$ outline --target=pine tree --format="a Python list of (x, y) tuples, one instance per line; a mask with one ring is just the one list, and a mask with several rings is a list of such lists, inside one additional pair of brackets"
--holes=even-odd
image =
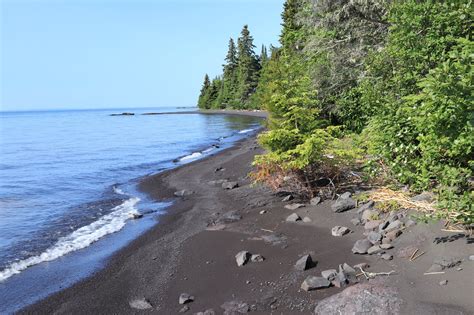
[(266, 64), (268, 60), (268, 54), (267, 49), (265, 45), (262, 45), (261, 53), (259, 59), (261, 68), (263, 68)]
[(228, 48), (228, 52), (225, 59), (226, 63), (223, 66), (222, 93), (220, 97), (221, 106), (225, 107), (228, 105), (233, 105), (237, 90), (237, 67), (238, 65), (237, 52), (233, 38), (230, 38)]
[(260, 68), (259, 61), (254, 51), (253, 37), (251, 36), (247, 25), (245, 25), (242, 30), (241, 35), (238, 40), (238, 58), (237, 75), (238, 83), (237, 96), (241, 103), (240, 107), (245, 107), (250, 97), (255, 91), (257, 85)]
[(204, 80), (200, 93), (198, 101), (198, 107), (204, 109), (209, 108), (208, 100), (210, 85), (211, 87), (211, 83), (208, 75), (206, 74), (204, 78)]

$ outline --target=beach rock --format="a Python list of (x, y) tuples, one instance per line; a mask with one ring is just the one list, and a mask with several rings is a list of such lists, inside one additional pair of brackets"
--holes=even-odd
[(338, 197), (341, 199), (347, 199), (351, 197), (352, 193), (350, 192), (345, 192)]
[(375, 217), (377, 219), (379, 214), (377, 210), (372, 209), (368, 209), (364, 211), (363, 210), (361, 217), (362, 222), (373, 221)]
[(382, 235), (380, 233), (373, 231), (371, 231), (367, 236), (367, 238), (371, 243), (375, 245), (375, 244), (379, 244), (382, 239)]
[(357, 209), (357, 213), (359, 214), (364, 212), (365, 210), (372, 209), (374, 207), (375, 203), (375, 202), (371, 200), (367, 202), (362, 205)]
[(304, 217), (302, 221), (306, 223), (312, 222), (311, 218), (308, 217)]
[(240, 301), (228, 301), (230, 302), (226, 302), (221, 305), (221, 308), (224, 309), (224, 315), (228, 315), (243, 314), (247, 313), (251, 310), (248, 304), (244, 302)]
[(448, 280), (443, 280), (439, 282), (439, 285), (443, 286), (448, 284)]
[(216, 315), (216, 311), (215, 313), (214, 309), (208, 309), (202, 312), (195, 313), (195, 315)]
[(367, 250), (367, 252), (370, 256), (371, 255), (383, 252), (383, 251), (379, 245), (375, 245), (371, 247)]
[(130, 214), (129, 212), (129, 217), (132, 219), (138, 219), (143, 218), (143, 214), (142, 214), (138, 212), (131, 212)]
[(402, 234), (402, 231), (400, 230), (395, 230), (391, 231), (385, 234), (385, 239), (389, 240), (390, 242), (394, 240)]
[(252, 254), (250, 260), (252, 262), (263, 262), (265, 259), (262, 255), (258, 254)]
[(349, 233), (350, 231), (350, 229), (346, 227), (340, 226), (336, 226), (331, 229), (331, 233), (333, 236), (340, 237), (344, 235)]
[(301, 286), (301, 289), (308, 291), (331, 287), (330, 286), (331, 282), (326, 279), (327, 278), (312, 276), (308, 276), (303, 282)]
[(402, 302), (398, 295), (398, 293), (395, 289), (376, 282), (368, 282), (354, 285), (337, 294), (331, 296), (320, 301), (313, 312), (318, 315), (337, 314), (400, 314)]
[[(345, 278), (345, 283), (340, 283), (343, 285), (342, 286), (350, 282), (355, 283), (357, 283), (358, 282), (356, 274), (357, 274), (356, 270), (346, 263), (339, 265), (339, 278), (340, 280), (344, 280)], [(344, 276), (343, 278), (341, 274), (345, 275)]]
[(349, 283), (349, 281), (344, 272), (340, 270), (336, 275), (335, 277), (331, 282), (331, 284), (338, 288), (341, 288), (347, 286)]
[(357, 226), (361, 224), (363, 222), (358, 218), (353, 218), (355, 219), (351, 219), (350, 222), (355, 226)]
[(285, 205), (285, 208), (289, 210), (295, 210), (301, 208), (305, 206), (306, 205), (298, 203), (295, 203), (291, 204)]
[(376, 221), (370, 221), (366, 223), (365, 224), (364, 226), (365, 230), (369, 230), (367, 231), (378, 229), (379, 226), (382, 221), (378, 220), (374, 220)]
[(470, 255), (468, 259), (471, 261), (474, 261), (474, 255)]
[(308, 254), (303, 256), (295, 263), (295, 269), (298, 270), (302, 271), (307, 270), (311, 268), (316, 265), (312, 259), (311, 255)]
[(321, 272), (321, 276), (329, 281), (333, 281), (337, 275), (337, 270), (335, 269), (329, 269)]
[(227, 181), (229, 182), (225, 182), (222, 184), (222, 188), (228, 190), (229, 190), (239, 187), (238, 183), (235, 181)]
[(429, 192), (422, 192), (422, 193), (415, 196), (411, 198), (412, 201), (421, 202), (427, 202), (431, 203), (435, 198), (434, 194)]
[(427, 271), (428, 272), (439, 272), (445, 269), (447, 269), (455, 267), (461, 264), (462, 260), (458, 258), (452, 258), (442, 257), (444, 258), (439, 258), (434, 260), (433, 264), (431, 266)]
[(247, 251), (241, 251), (235, 255), (237, 265), (240, 266), (242, 266), (246, 264), (249, 260), (251, 256), (251, 254)]
[(311, 199), (310, 200), (310, 204), (313, 205), (317, 205), (321, 202), (321, 198), (319, 197), (315, 197)]
[(135, 299), (129, 302), (130, 307), (136, 309), (140, 310), (144, 310), (153, 308), (153, 307), (150, 302), (146, 299), (144, 298), (140, 298), (142, 299)]
[(385, 250), (392, 249), (393, 247), (394, 246), (390, 243), (385, 243), (387, 244), (381, 244), (380, 247)]
[(190, 295), (187, 293), (182, 293), (179, 297), (179, 304), (183, 305), (184, 304), (189, 303), (194, 301), (194, 296)]
[(184, 197), (192, 195), (194, 193), (193, 191), (184, 189), (185, 190), (182, 190), (174, 192), (174, 196), (179, 197)]
[(301, 220), (300, 216), (295, 213), (294, 213), (290, 215), (286, 218), (287, 223), (288, 222), (294, 222), (299, 221)]
[(267, 213), (267, 211), (266, 210), (262, 210), (258, 213), (263, 214)]
[(288, 195), (282, 199), (282, 202), (286, 202), (290, 201), (294, 198), (293, 195), (290, 194)]
[(331, 205), (332, 210), (337, 213), (343, 212), (354, 208), (356, 206), (356, 202), (352, 198), (348, 197), (350, 198), (339, 198), (336, 202)]
[(385, 260), (391, 260), (393, 259), (393, 255), (386, 253), (388, 254), (385, 254), (381, 255), (381, 258)]
[(352, 249), (352, 252), (355, 254), (366, 254), (369, 248), (373, 246), (371, 242), (370, 241), (366, 239), (361, 239), (363, 240), (357, 240)]
[(387, 233), (392, 231), (401, 229), (403, 226), (403, 222), (400, 221), (400, 220), (396, 220), (392, 222), (385, 228), (385, 230)]
[(190, 310), (189, 306), (185, 305), (179, 310), (179, 313), (184, 313)]
[(356, 272), (356, 270), (352, 267), (346, 263), (345, 262), (342, 266), (342, 269), (345, 273), (350, 274), (355, 274)]

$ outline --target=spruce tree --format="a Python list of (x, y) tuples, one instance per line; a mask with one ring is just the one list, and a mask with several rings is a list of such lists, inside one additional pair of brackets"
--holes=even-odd
[(267, 49), (265, 45), (262, 45), (261, 53), (259, 59), (261, 68), (263, 68), (267, 62), (268, 60), (268, 56)]
[(211, 87), (211, 83), (208, 75), (206, 74), (204, 78), (204, 80), (200, 93), (198, 100), (198, 107), (202, 109), (210, 108), (209, 107), (208, 100), (210, 85)]
[(222, 108), (228, 105), (233, 105), (237, 90), (237, 68), (238, 64), (237, 53), (236, 47), (233, 39), (230, 37), (228, 48), (228, 52), (225, 59), (226, 63), (223, 66), (222, 94), (220, 98)]
[(254, 93), (257, 85), (260, 67), (259, 61), (254, 51), (253, 37), (251, 36), (247, 25), (245, 25), (242, 30), (241, 35), (238, 40), (238, 55), (237, 75), (238, 83), (237, 96), (241, 103), (240, 107), (244, 108), (249, 100), (250, 96)]

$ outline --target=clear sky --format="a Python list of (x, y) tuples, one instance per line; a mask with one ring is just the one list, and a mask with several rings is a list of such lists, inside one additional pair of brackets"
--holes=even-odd
[(244, 24), (248, 24), (259, 53), (261, 44), (278, 44), (283, 0), (0, 0), (1, 10), (0, 110), (112, 108), (170, 106), (191, 106), (195, 105), (204, 74), (208, 73), (212, 77), (220, 73), (230, 35), (236, 38)]

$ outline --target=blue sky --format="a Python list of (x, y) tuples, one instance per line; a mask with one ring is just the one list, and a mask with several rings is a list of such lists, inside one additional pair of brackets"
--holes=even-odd
[(205, 73), (209, 73), (211, 77), (220, 73), (230, 35), (236, 38), (244, 24), (248, 24), (260, 52), (260, 44), (278, 44), (283, 0), (61, 0), (1, 0), (0, 87), (0, 110), (112, 108), (170, 106), (194, 106)]

